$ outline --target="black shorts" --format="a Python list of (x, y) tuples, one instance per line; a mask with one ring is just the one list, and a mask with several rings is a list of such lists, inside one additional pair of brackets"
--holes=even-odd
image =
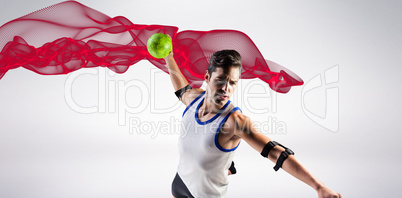
[(190, 192), (178, 174), (176, 172), (176, 175), (172, 183), (172, 193), (174, 197), (179, 198), (194, 198), (191, 194)]

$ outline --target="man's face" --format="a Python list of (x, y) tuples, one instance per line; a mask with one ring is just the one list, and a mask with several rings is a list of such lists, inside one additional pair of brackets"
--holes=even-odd
[(205, 80), (206, 80), (209, 97), (211, 97), (213, 102), (217, 105), (220, 106), (224, 105), (229, 99), (232, 95), (236, 88), (239, 80), (240, 74), (240, 69), (237, 67), (233, 67), (233, 66), (225, 70), (221, 67), (217, 67), (215, 71), (210, 74), (209, 75), (208, 70), (205, 75)]

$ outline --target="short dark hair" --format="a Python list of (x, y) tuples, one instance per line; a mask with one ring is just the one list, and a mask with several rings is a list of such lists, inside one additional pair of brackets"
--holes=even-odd
[(229, 69), (231, 67), (238, 67), (240, 71), (240, 75), (242, 71), (242, 60), (241, 56), (237, 51), (233, 50), (221, 50), (215, 52), (210, 59), (209, 65), (207, 70), (210, 75), (212, 75), (212, 72), (216, 71), (216, 68), (219, 67), (223, 68), (225, 70)]

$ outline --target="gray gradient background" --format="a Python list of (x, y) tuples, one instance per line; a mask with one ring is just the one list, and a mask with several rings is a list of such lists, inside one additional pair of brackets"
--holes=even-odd
[[(160, 24), (177, 26), (182, 30), (233, 29), (243, 31), (251, 37), (266, 58), (281, 64), (295, 72), (306, 82), (334, 66), (339, 65), (339, 81), (331, 86), (339, 89), (339, 130), (334, 133), (312, 121), (302, 109), (302, 87), (295, 87), (287, 94), (277, 95), (276, 112), (258, 114), (238, 103), (245, 113), (254, 120), (262, 122), (270, 116), (286, 124), (286, 134), (267, 134), (272, 138), (292, 148), (296, 153), (297, 158), (316, 176), (331, 188), (339, 192), (345, 197), (400, 197), (402, 193), (400, 148), (401, 108), (400, 101), (402, 38), (402, 3), (398, 1), (231, 1), (137, 1), (133, 0), (95, 1), (83, 0), (82, 3), (112, 17), (121, 15), (138, 24)], [(65, 101), (65, 84), (69, 75), (44, 76), (19, 68), (8, 72), (0, 81), (0, 197), (170, 197), (170, 185), (175, 173), (178, 160), (177, 145), (178, 134), (160, 134), (155, 137), (148, 134), (130, 133), (128, 125), (118, 125), (118, 112), (109, 112), (86, 114), (74, 111)], [(274, 172), (272, 163), (262, 158), (243, 141), (234, 159), (239, 173), (231, 178), (227, 197), (317, 197), (314, 190), (282, 171)], [(23, 0), (3, 1), (0, 8), (1, 24), (41, 8), (60, 2), (49, 0), (33, 1)], [(163, 114), (152, 112), (150, 103), (140, 100), (138, 89), (129, 89), (124, 96), (131, 106), (142, 103), (148, 104), (142, 113), (127, 115), (131, 118), (139, 118), (144, 122), (168, 122), (172, 118), (180, 119), (184, 106)], [(85, 106), (98, 105), (98, 83), (96, 74), (78, 78), (71, 91), (78, 103)], [(136, 78), (148, 85), (153, 80), (150, 73), (155, 67), (148, 62), (142, 61), (129, 69), (125, 74), (112, 77), (111, 82), (128, 82)], [(160, 108), (173, 106), (177, 103), (167, 75), (159, 74), (156, 101)], [(304, 100), (310, 110), (320, 115), (325, 114), (325, 85)], [(247, 90), (239, 88), (237, 95)], [(244, 85), (249, 81), (241, 81)]]

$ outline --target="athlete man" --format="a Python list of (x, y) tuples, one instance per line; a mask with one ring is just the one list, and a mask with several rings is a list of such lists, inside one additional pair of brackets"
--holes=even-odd
[(342, 196), (327, 187), (315, 177), (304, 167), (299, 162), (294, 156), (292, 151), (267, 137), (252, 125), (252, 121), (242, 113), (240, 108), (234, 107), (229, 99), (237, 87), (242, 68), (240, 54), (233, 50), (223, 50), (214, 53), (210, 60), (209, 66), (204, 76), (207, 85), (206, 90), (200, 89), (192, 89), (178, 67), (172, 53), (164, 59), (169, 70), (171, 81), (178, 97), (187, 107), (183, 114), (181, 132), (179, 140), (179, 148), (180, 160), (176, 176), (172, 184), (172, 193), (175, 198), (190, 197), (226, 197), (228, 169), (232, 163), (234, 152), (242, 139), (246, 141), (250, 146), (276, 164), (274, 170), (281, 168), (296, 178), (307, 184), (316, 190), (319, 198), (337, 198)]

